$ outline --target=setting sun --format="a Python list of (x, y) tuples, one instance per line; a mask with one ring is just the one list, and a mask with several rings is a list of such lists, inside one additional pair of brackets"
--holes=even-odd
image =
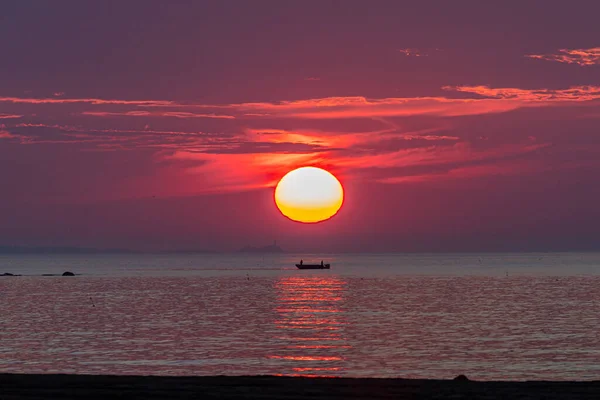
[(324, 169), (313, 167), (302, 167), (289, 172), (280, 180), (275, 190), (275, 202), (282, 214), (292, 220), (305, 223), (313, 223), (326, 220), (335, 215), (342, 206), (344, 198), (344, 193), (342, 185), (334, 175)]

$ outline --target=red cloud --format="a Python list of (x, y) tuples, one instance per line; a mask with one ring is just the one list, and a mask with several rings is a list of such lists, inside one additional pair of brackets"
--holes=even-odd
[(405, 48), (401, 49), (398, 49), (399, 52), (407, 56), (420, 57), (424, 56), (428, 56), (428, 54), (421, 50), (413, 48)]
[[(302, 153), (287, 154), (275, 153), (253, 154), (212, 154), (184, 151), (162, 154), (165, 159), (176, 161), (196, 161), (200, 165), (189, 167), (186, 173), (200, 174), (208, 179), (207, 187), (236, 188), (272, 187), (289, 170), (306, 165), (323, 166), (337, 174), (343, 174), (345, 178), (358, 174), (364, 169), (368, 167), (370, 179), (386, 183), (394, 183), (452, 178), (467, 178), (489, 174), (494, 175), (519, 173), (524, 173), (533, 168), (541, 168), (535, 162), (519, 159), (550, 146), (546, 143), (536, 144), (527, 143), (506, 145), (493, 148), (477, 149), (467, 143), (461, 142), (447, 146), (431, 146), (391, 151), (374, 154), (354, 154), (350, 152), (340, 152), (335, 149), (325, 150), (321, 152), (309, 151)], [(232, 165), (244, 165), (244, 168), (232, 168)]]
[[(10, 126), (21, 130), (1, 134), (3, 139), (15, 139), (17, 134), (23, 136), (18, 140), (6, 141), (11, 145), (26, 144), (77, 144), (86, 151), (127, 151), (143, 149), (156, 155), (158, 162), (174, 163), (183, 175), (203, 176), (203, 190), (215, 191), (271, 186), (289, 169), (304, 165), (324, 166), (347, 176), (362, 176), (367, 168), (369, 179), (387, 182), (396, 182), (478, 176), (485, 174), (504, 174), (520, 169), (539, 168), (538, 151), (545, 148), (547, 140), (536, 132), (526, 132), (519, 139), (509, 133), (502, 139), (495, 138), (484, 143), (476, 138), (487, 135), (485, 130), (463, 133), (458, 120), (431, 118), (423, 126), (423, 118), (398, 121), (387, 117), (412, 116), (463, 116), (495, 114), (526, 107), (541, 107), (573, 104), (600, 99), (600, 87), (582, 86), (565, 89), (545, 89), (493, 88), (486, 86), (457, 86), (443, 89), (469, 94), (460, 98), (440, 96), (434, 97), (394, 98), (334, 97), (275, 102), (261, 102), (218, 105), (152, 101), (133, 102), (114, 100), (110, 103), (95, 103), (89, 99), (66, 99), (71, 102), (85, 103), (86, 111), (70, 106), (61, 99), (50, 99), (68, 112), (53, 114), (52, 124), (44, 120), (44, 115), (36, 112), (35, 120)], [(219, 133), (179, 132), (197, 126), (183, 119), (207, 118), (215, 121), (202, 121), (204, 128)], [(160, 130), (150, 129), (145, 119), (152, 118), (173, 118), (159, 121)], [(95, 118), (81, 118), (81, 115), (92, 117), (138, 117), (107, 120)], [(86, 126), (76, 126), (70, 118), (77, 118)], [(371, 119), (373, 123), (363, 124), (355, 118)], [(534, 133), (540, 138), (534, 141), (527, 138)], [(239, 123), (220, 121), (236, 119)], [(24, 98), (26, 104), (37, 104)], [(231, 168), (242, 164), (244, 168)]]
[(6, 114), (0, 113), (0, 119), (17, 119), (23, 117), (23, 115), (11, 114)]
[(286, 101), (278, 103), (244, 103), (231, 106), (243, 113), (252, 112), (267, 113), (273, 116), (296, 118), (319, 119), (391, 117), (422, 115), (453, 116), (482, 114), (509, 111), (519, 106), (517, 104), (492, 100), (452, 99), (437, 97), (367, 99), (365, 97), (334, 97), (327, 98), (293, 101)]
[(0, 131), (0, 139), (11, 139), (16, 137), (16, 136), (7, 131)]
[(413, 164), (409, 167), (421, 167), (417, 173), (403, 173), (399, 171), (396, 176), (387, 177), (377, 180), (382, 183), (400, 183), (429, 181), (441, 179), (460, 179), (484, 176), (513, 175), (522, 175), (540, 171), (545, 168), (541, 163), (526, 159), (520, 160), (514, 158), (522, 157), (549, 146), (549, 144), (544, 144), (532, 146), (525, 146), (511, 145), (487, 151), (476, 151), (462, 144), (448, 152), (442, 152), (437, 160), (426, 160), (422, 163)]
[(453, 87), (447, 86), (443, 89), (476, 94), (491, 98), (509, 101), (511, 100), (527, 102), (531, 103), (536, 102), (580, 102), (600, 99), (600, 86), (578, 86), (567, 89), (537, 89), (533, 90), (514, 88), (491, 88), (487, 86), (461, 86)]
[(111, 100), (92, 98), (76, 98), (72, 99), (64, 98), (29, 98), (7, 97), (0, 97), (0, 102), (35, 104), (62, 104), (83, 103), (87, 103), (97, 105), (142, 105), (147, 106), (154, 105), (158, 106), (159, 105), (164, 106), (172, 104), (174, 102), (161, 100)]
[(146, 117), (164, 117), (187, 118), (203, 118), (226, 119), (235, 119), (235, 117), (230, 115), (216, 114), (203, 114), (187, 112), (176, 112), (168, 111), (170, 112), (151, 111), (139, 111), (116, 112), (92, 111), (87, 111), (80, 113), (83, 115), (101, 117), (123, 116)]
[(399, 52), (407, 56), (415, 57), (419, 57), (428, 56), (433, 52), (436, 52), (441, 50), (437, 48), (426, 50), (414, 48), (402, 48), (397, 50), (399, 51)]
[(18, 134), (14, 134), (7, 131), (1, 130), (0, 131), (0, 140), (5, 139), (17, 139), (19, 143), (23, 144), (27, 144), (29, 142), (29, 138), (25, 136)]
[(391, 98), (373, 99), (362, 97), (336, 97), (290, 101), (284, 101), (277, 103), (244, 103), (225, 106), (241, 113), (263, 114), (280, 117), (315, 119), (392, 117), (422, 115), (445, 116), (463, 116), (504, 112), (523, 107), (548, 105), (560, 102), (579, 102), (600, 99), (600, 86), (579, 86), (566, 89), (545, 89), (533, 90), (513, 88), (492, 88), (485, 86), (461, 86), (453, 87), (447, 86), (442, 89), (475, 94), (488, 97), (464, 99), (440, 97)]
[(600, 47), (594, 47), (596, 48), (582, 49), (560, 49), (558, 54), (534, 54), (526, 55), (526, 57), (536, 59), (571, 64), (576, 64), (582, 66), (600, 65)]
[(82, 115), (91, 116), (101, 117), (122, 116), (151, 116), (151, 113), (148, 111), (138, 111), (116, 112), (94, 111), (86, 111), (81, 113)]
[[(447, 86), (442, 89), (474, 94), (478, 98), (425, 97), (406, 97), (373, 99), (359, 96), (349, 97), (333, 97), (275, 102), (245, 103), (219, 105), (203, 104), (187, 104), (169, 101), (149, 100), (130, 101), (126, 100), (72, 99), (26, 99), (5, 97), (0, 100), (18, 103), (37, 104), (50, 103), (67, 105), (71, 103), (84, 103), (96, 106), (113, 106), (108, 110), (103, 109), (83, 111), (80, 115), (103, 117), (121, 116), (136, 117), (190, 118), (233, 119), (287, 118), (314, 119), (380, 118), (425, 115), (451, 117), (507, 112), (521, 107), (553, 105), (559, 102), (579, 102), (600, 99), (600, 86), (579, 86), (566, 89), (546, 89), (492, 88), (485, 86)], [(189, 112), (190, 108), (202, 109), (201, 113)], [(228, 114), (222, 114), (222, 110), (227, 110)], [(143, 110), (144, 106), (152, 110)], [(116, 105), (119, 109), (113, 110)]]

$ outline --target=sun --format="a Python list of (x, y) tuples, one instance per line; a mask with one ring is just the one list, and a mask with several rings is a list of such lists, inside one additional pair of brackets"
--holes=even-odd
[(275, 201), (278, 208), (283, 215), (294, 221), (306, 223), (315, 223), (329, 219), (339, 211), (344, 201), (344, 190), (338, 179), (331, 173), (323, 169), (315, 167), (301, 167), (287, 173), (278, 183), (275, 190)]

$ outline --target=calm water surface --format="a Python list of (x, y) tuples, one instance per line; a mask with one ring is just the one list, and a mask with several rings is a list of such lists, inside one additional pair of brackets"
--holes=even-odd
[[(367, 377), (401, 377), (450, 378), (462, 372), (475, 379), (572, 379), (583, 380), (600, 379), (600, 254), (360, 255), (323, 257), (332, 264), (332, 270), (298, 271), (292, 266), (301, 256), (195, 255), (147, 256), (0, 256), (0, 272), (22, 273), (21, 277), (0, 277), (0, 372), (113, 374), (224, 375), (270, 374)], [(59, 274), (66, 270), (82, 274), (75, 277), (45, 276), (41, 274)], [(320, 256), (303, 256), (305, 261), (320, 261)]]

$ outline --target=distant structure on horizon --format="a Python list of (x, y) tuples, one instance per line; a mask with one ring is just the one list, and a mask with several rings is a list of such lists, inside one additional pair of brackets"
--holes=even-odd
[(283, 253), (284, 251), (283, 249), (276, 244), (276, 240), (272, 245), (269, 245), (261, 247), (257, 247), (247, 246), (241, 249), (240, 252), (259, 253)]

